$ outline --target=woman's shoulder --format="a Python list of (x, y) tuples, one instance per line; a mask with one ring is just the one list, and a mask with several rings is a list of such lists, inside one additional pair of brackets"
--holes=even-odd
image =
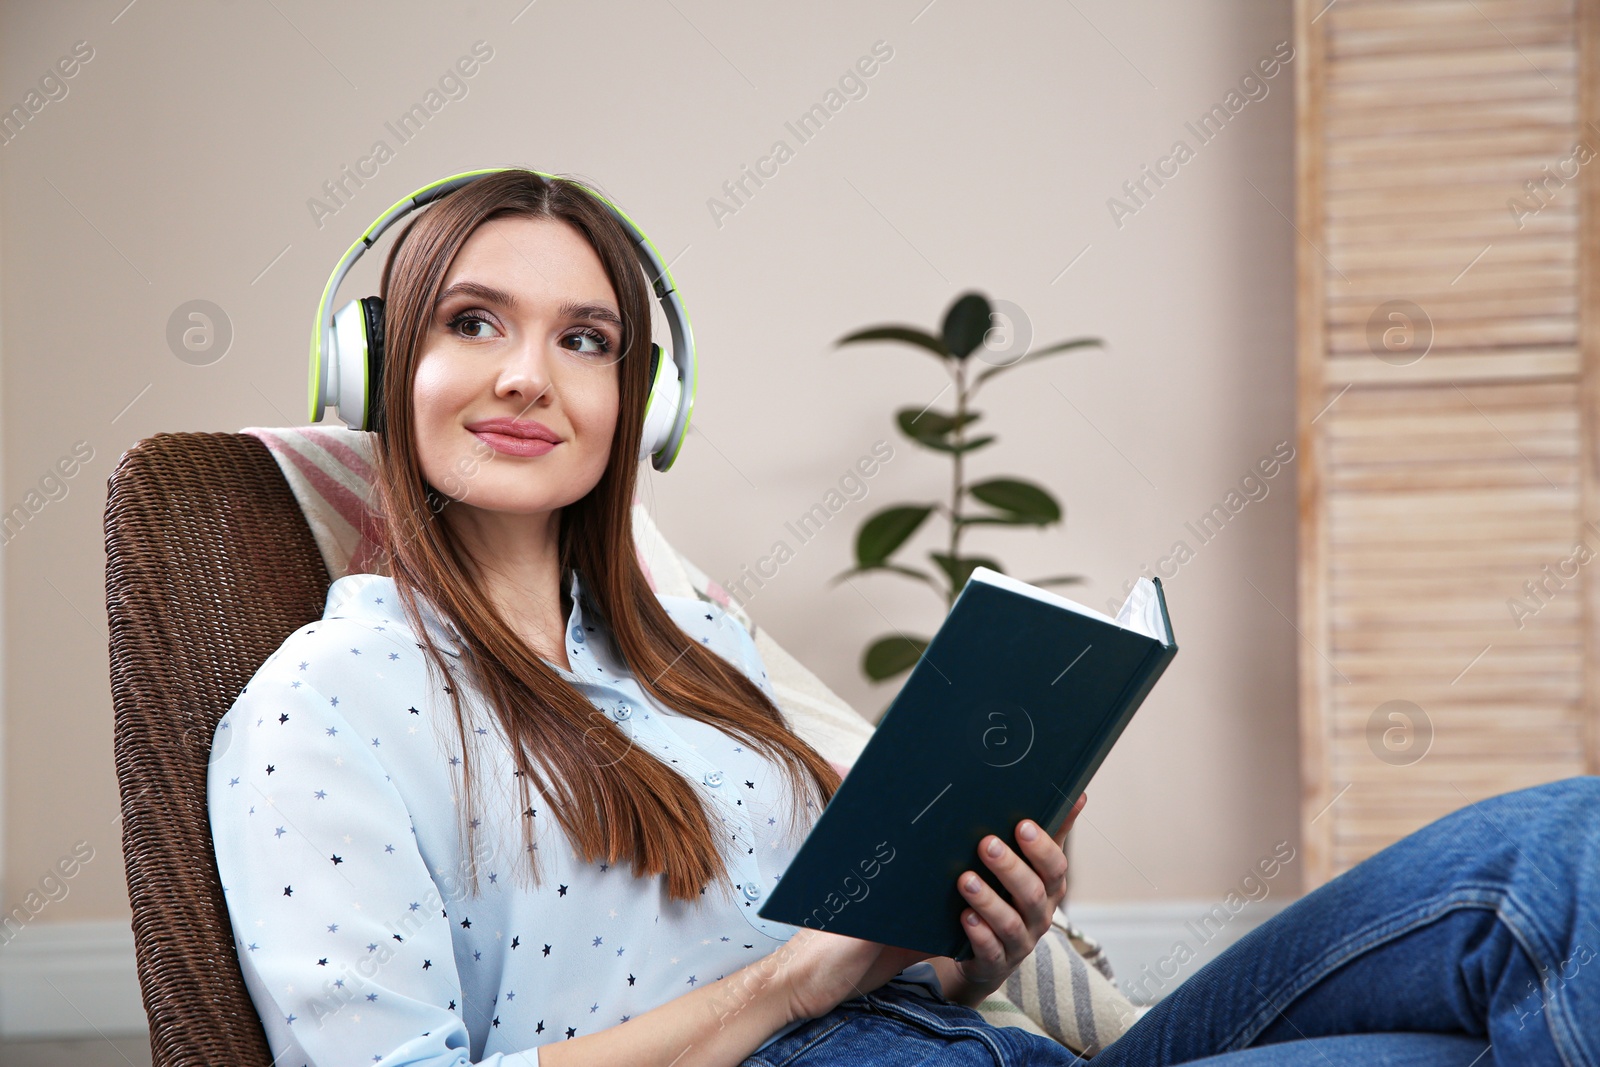
[(751, 635), (737, 617), (717, 603), (691, 596), (657, 594), (657, 598), (674, 622), (683, 630), (739, 668), (771, 698), (775, 698), (768, 681), (765, 665)]
[(749, 639), (749, 633), (737, 618), (717, 603), (690, 596), (657, 593), (657, 599), (675, 623), (695, 636), (710, 637), (713, 645), (719, 639), (736, 643)]
[[(393, 578), (363, 573), (343, 576), (329, 586), (323, 616), (294, 629), (259, 667), (250, 683), (285, 672), (316, 688), (350, 676), (350, 672), (377, 662), (390, 662), (422, 653), (416, 634), (402, 611)], [(455, 645), (446, 643), (445, 650), (455, 654)]]

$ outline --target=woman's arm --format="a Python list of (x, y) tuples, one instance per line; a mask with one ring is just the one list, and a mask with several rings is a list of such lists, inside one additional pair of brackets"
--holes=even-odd
[(793, 1020), (783, 978), (763, 967), (764, 959), (622, 1023), (595, 1033), (538, 1046), (540, 1067), (565, 1067), (569, 1065), (638, 1065), (732, 1067), (747, 1058), (762, 1042)]
[(625, 1067), (736, 1067), (773, 1034), (795, 1020), (819, 1017), (846, 998), (876, 989), (906, 967), (926, 957), (914, 951), (802, 928), (774, 952), (719, 980), (678, 997), (628, 1021), (593, 1034), (538, 1046), (539, 1067)]
[[(381, 759), (372, 728), (383, 691), (370, 676), (344, 663), (362, 636), (353, 623), (327, 619), (313, 629), (294, 634), (252, 679), (217, 725), (207, 776), (208, 813), (218, 871), (241, 970), (276, 1062), (317, 1067), (377, 1062), (414, 1067), (459, 1067), (471, 1042), (447, 910), (458, 896), (440, 890), (412, 835), (411, 812)], [(475, 1062), (490, 1067), (532, 1062), (520, 1054), (494, 1053)], [(469, 864), (493, 857), (485, 842)]]

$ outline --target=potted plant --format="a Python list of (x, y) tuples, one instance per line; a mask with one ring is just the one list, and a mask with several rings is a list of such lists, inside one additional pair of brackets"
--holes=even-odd
[[(1099, 338), (1080, 337), (1032, 350), (1024, 344), (996, 345), (995, 334), (1017, 323), (995, 324), (996, 310), (982, 293), (968, 292), (958, 297), (946, 311), (938, 334), (908, 325), (879, 325), (840, 337), (835, 346), (884, 341), (901, 342), (922, 349), (939, 360), (955, 385), (955, 410), (909, 407), (896, 411), (897, 429), (918, 446), (946, 455), (952, 465), (950, 500), (892, 505), (872, 513), (861, 524), (855, 540), (855, 565), (831, 579), (833, 583), (864, 572), (891, 572), (924, 583), (943, 596), (947, 612), (972, 571), (980, 565), (1003, 572), (1000, 562), (989, 556), (963, 554), (961, 541), (969, 527), (984, 525), (1045, 527), (1062, 521), (1062, 507), (1048, 490), (1033, 482), (1010, 476), (991, 476), (975, 482), (966, 481), (965, 456), (994, 442), (996, 435), (971, 433), (983, 415), (970, 404), (986, 381), (1017, 366), (1073, 349), (1103, 345)], [(864, 651), (861, 670), (874, 682), (886, 681), (912, 668), (930, 639), (898, 632), (876, 638)], [(929, 551), (933, 571), (894, 561), (892, 557), (936, 513), (948, 523), (948, 539), (942, 551)], [(1078, 575), (1058, 575), (1026, 580), (1037, 586), (1064, 585), (1083, 581)]]

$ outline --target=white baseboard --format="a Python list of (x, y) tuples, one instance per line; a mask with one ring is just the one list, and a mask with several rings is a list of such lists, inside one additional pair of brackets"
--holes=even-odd
[(1121, 989), (1138, 1005), (1154, 1003), (1239, 938), (1287, 906), (1289, 900), (1265, 900), (1245, 903), (1234, 913), (1217, 901), (1162, 902), (1137, 904), (1070, 904), (1067, 909), (1072, 922), (1104, 947)]
[[(0, 1040), (60, 1038), (136, 1033), (148, 1029), (138, 982), (132, 931), (128, 924), (116, 922), (33, 923), (0, 951)], [(1068, 909), (1073, 922), (1104, 945), (1121, 986), (1137, 1004), (1159, 999), (1229, 944), (1283, 908), (1286, 901), (1250, 902), (1224, 922), (1214, 910), (1216, 902), (1169, 902), (1142, 904), (1074, 904)], [(1180, 941), (1194, 957), (1180, 964), (1173, 957)], [(1203, 924), (1208, 912), (1214, 916), (1209, 927)]]
[(0, 950), (0, 1040), (11, 1040), (107, 1036), (145, 1032), (148, 1028), (137, 975), (133, 933), (127, 922), (31, 922)]

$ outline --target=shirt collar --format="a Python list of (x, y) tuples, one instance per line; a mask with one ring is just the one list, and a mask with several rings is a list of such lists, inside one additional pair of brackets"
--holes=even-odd
[[(383, 626), (409, 630), (410, 626), (403, 609), (395, 580), (390, 576), (363, 573), (345, 575), (330, 585), (323, 618), (353, 618)], [(441, 651), (459, 658), (466, 646), (454, 624), (438, 611), (427, 597), (418, 595), (417, 604), (428, 634)], [(584, 623), (583, 606), (586, 596), (577, 568), (572, 568), (567, 590), (573, 605), (565, 626), (565, 634)]]

